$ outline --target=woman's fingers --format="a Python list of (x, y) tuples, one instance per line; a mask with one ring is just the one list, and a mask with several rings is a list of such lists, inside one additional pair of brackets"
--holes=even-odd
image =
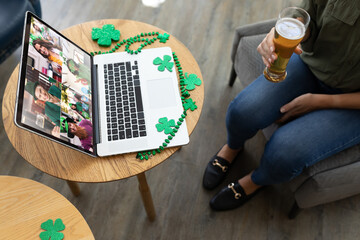
[(259, 45), (257, 49), (257, 50), (260, 54), (262, 57), (264, 63), (268, 68), (273, 61), (277, 58), (277, 56), (274, 51), (275, 51), (275, 48), (273, 40), (274, 38), (274, 28), (272, 28), (271, 31), (270, 31)]
[(302, 48), (301, 50), (300, 45), (299, 45), (295, 48), (294, 53), (295, 53), (299, 55), (302, 53)]

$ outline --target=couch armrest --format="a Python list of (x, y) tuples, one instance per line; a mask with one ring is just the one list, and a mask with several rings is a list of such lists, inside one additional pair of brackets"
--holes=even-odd
[(235, 34), (232, 48), (231, 57), (232, 62), (234, 62), (235, 57), (239, 43), (242, 37), (249, 36), (258, 35), (268, 33), (271, 29), (271, 28), (275, 26), (276, 20), (277, 19), (270, 19), (272, 20), (268, 20), (256, 23), (238, 27), (236, 30)]

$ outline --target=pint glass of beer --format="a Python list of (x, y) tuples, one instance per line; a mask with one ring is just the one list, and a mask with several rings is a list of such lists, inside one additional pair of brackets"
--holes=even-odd
[(286, 69), (287, 64), (297, 45), (300, 43), (304, 36), (307, 28), (310, 21), (310, 17), (308, 13), (304, 10), (300, 8), (294, 7), (290, 7), (284, 9), (280, 12), (279, 17), (276, 23), (275, 28), (275, 36), (274, 38), (275, 52), (278, 56), (276, 60), (271, 64), (270, 69), (266, 67), (264, 71), (264, 75), (266, 79), (272, 82), (279, 82), (285, 79), (287, 74)]

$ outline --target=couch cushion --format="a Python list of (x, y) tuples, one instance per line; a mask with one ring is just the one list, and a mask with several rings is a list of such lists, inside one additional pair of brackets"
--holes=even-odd
[[(360, 144), (355, 146), (354, 146), (340, 152), (330, 157), (323, 160), (304, 170), (302, 174), (294, 179), (289, 183), (290, 189), (294, 192), (304, 184), (306, 180), (312, 177), (317, 181), (315, 177), (318, 175), (331, 170), (342, 167), (344, 171), (348, 171), (347, 173), (351, 175), (359, 175), (358, 172), (354, 172), (351, 168), (351, 164), (358, 162), (360, 163)], [(325, 185), (324, 178), (316, 178), (322, 181), (322, 183), (315, 183), (320, 187)], [(360, 193), (360, 185), (358, 189)], [(342, 181), (339, 178), (338, 181)], [(327, 183), (330, 184), (332, 183)]]
[(248, 36), (241, 38), (239, 45), (237, 49), (237, 53), (235, 56), (234, 68), (237, 75), (241, 82), (246, 86), (256, 79), (263, 71), (265, 67), (262, 60), (261, 55), (257, 51), (257, 47), (267, 34), (260, 34), (262, 35)]
[[(307, 208), (326, 203), (346, 198), (360, 193), (360, 174), (358, 174), (360, 171), (360, 161), (357, 161), (342, 167), (338, 167), (321, 172), (308, 179), (299, 187), (295, 193), (295, 198), (300, 208)], [(326, 159), (325, 161), (326, 163), (331, 159)], [(328, 164), (331, 165), (331, 160)], [(356, 148), (359, 150), (359, 147)], [(339, 157), (336, 158), (340, 159)]]
[(231, 58), (232, 62), (234, 62), (236, 54), (237, 54), (237, 50), (239, 43), (240, 40), (247, 36), (254, 36), (262, 34), (267, 34), (270, 30), (271, 28), (275, 26), (276, 20), (277, 19), (269, 19), (271, 20), (266, 20), (261, 22), (257, 22), (252, 24), (244, 25), (237, 28), (235, 32), (233, 43), (231, 54)]

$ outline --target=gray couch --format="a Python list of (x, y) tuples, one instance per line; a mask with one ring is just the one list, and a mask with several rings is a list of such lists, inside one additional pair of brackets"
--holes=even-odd
[[(314, 165), (304, 170), (304, 172), (289, 183), (291, 191), (294, 193), (295, 203), (289, 213), (289, 218), (294, 218), (301, 208), (307, 208), (352, 196), (360, 193), (360, 144), (321, 161)], [(259, 44), (274, 25), (276, 20), (270, 20), (236, 28), (235, 36), (232, 49), (231, 58), (233, 64), (230, 76), (229, 85), (232, 86), (237, 76), (245, 87), (260, 75), (264, 69), (264, 65), (261, 58), (256, 49)], [(274, 124), (262, 131), (268, 140), (272, 133), (276, 130), (277, 126)]]

